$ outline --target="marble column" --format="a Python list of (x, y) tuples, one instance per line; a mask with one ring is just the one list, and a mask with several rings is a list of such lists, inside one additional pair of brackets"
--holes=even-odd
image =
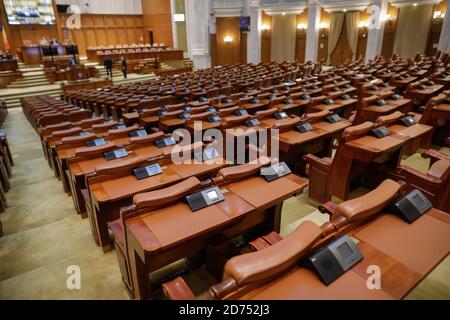
[(185, 0), (186, 14), (187, 39), (188, 51), (189, 57), (193, 60), (195, 68), (207, 68), (211, 66), (211, 61), (209, 39), (209, 23), (210, 17), (209, 0)]
[(442, 28), (440, 36), (439, 45), (439, 50), (443, 52), (450, 53), (450, 0), (447, 0), (447, 11), (445, 14), (444, 20), (442, 24)]
[(259, 1), (255, 0), (249, 0), (248, 14), (250, 17), (250, 21), (251, 25), (247, 40), (247, 62), (250, 63), (257, 64), (261, 62), (261, 25), (262, 11), (259, 5)]
[(308, 6), (308, 21), (306, 37), (305, 61), (311, 61), (315, 62), (317, 61), (320, 24), (321, 9), (320, 4), (314, 3), (309, 5)]
[(384, 33), (384, 17), (386, 17), (388, 6), (388, 1), (382, 0), (384, 1), (373, 1), (367, 10), (370, 15), (369, 19), (368, 30), (368, 34), (365, 59), (368, 60), (373, 59), (381, 53), (382, 46)]

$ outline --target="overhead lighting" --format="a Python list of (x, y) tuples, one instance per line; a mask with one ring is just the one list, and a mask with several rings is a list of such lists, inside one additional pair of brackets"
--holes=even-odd
[(369, 23), (367, 22), (369, 21), (361, 21), (358, 23), (358, 27), (361, 28), (367, 28)]
[(282, 15), (285, 16), (286, 14), (286, 12), (282, 12)]
[(297, 29), (302, 30), (306, 29), (307, 27), (305, 23), (300, 23), (297, 25)]
[(445, 17), (445, 13), (440, 11), (434, 11), (433, 15), (433, 19), (443, 19)]
[(343, 12), (346, 12), (347, 10), (348, 9), (343, 9)]
[(183, 14), (174, 14), (174, 21), (177, 22), (184, 22), (185, 20), (185, 15)]
[(381, 19), (383, 22), (387, 21), (391, 21), (391, 15), (389, 14), (385, 14), (387, 15), (383, 15)]
[(417, 3), (413, 3), (413, 6), (417, 6), (419, 4)]
[(230, 43), (233, 42), (233, 38), (230, 36), (225, 36), (224, 39), (225, 44), (226, 43)]

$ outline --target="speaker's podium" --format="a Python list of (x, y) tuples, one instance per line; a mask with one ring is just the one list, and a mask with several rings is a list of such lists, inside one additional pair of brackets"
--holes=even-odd
[(72, 67), (67, 71), (67, 79), (68, 81), (72, 81), (81, 80), (89, 78), (86, 68), (82, 65), (76, 65)]

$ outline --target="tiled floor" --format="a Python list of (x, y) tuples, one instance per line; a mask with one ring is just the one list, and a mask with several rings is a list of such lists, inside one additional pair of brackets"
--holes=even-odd
[[(0, 239), (0, 299), (128, 299), (129, 297), (122, 283), (114, 251), (104, 255), (95, 244), (91, 236), (88, 221), (82, 219), (75, 213), (71, 198), (64, 194), (61, 184), (53, 175), (44, 158), (38, 137), (26, 120), (20, 109), (12, 109), (3, 128), (7, 132), (15, 162), (14, 173), (11, 180), (12, 188), (7, 195), (9, 204), (7, 211), (0, 216), (4, 228), (5, 236)], [(326, 216), (320, 214), (316, 209), (315, 204), (309, 202), (307, 194), (289, 199), (285, 204), (282, 217), (282, 234), (287, 236), (305, 218), (320, 224), (326, 220)], [(408, 297), (414, 299), (439, 298), (450, 299), (450, 258), (446, 258)], [(212, 280), (204, 270), (183, 276), (200, 298), (205, 297), (205, 292)], [(67, 268), (73, 265), (79, 266), (81, 271), (81, 290), (69, 290), (66, 284), (68, 277)], [(428, 162), (417, 155), (405, 160), (410, 165), (424, 172)]]

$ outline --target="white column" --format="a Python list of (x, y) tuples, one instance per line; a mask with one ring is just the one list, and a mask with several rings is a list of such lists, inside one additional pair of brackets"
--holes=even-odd
[(172, 31), (173, 41), (173, 47), (178, 48), (178, 38), (177, 29), (177, 25), (174, 19), (175, 11), (175, 0), (170, 0), (171, 10)]
[(211, 66), (210, 48), (209, 41), (209, 20), (210, 16), (209, 7), (209, 0), (185, 0), (186, 12), (187, 43), (189, 57), (193, 60), (195, 68), (207, 68)]
[(445, 14), (444, 20), (442, 24), (442, 28), (440, 36), (439, 45), (439, 50), (443, 52), (450, 53), (450, 0), (447, 0), (447, 10)]
[(305, 61), (311, 61), (315, 62), (317, 61), (320, 24), (321, 9), (320, 5), (316, 4), (309, 4), (308, 7), (308, 23), (306, 37)]
[(262, 11), (259, 5), (259, 0), (251, 0), (249, 6), (248, 10), (248, 14), (250, 17), (251, 26), (250, 27), (250, 32), (247, 39), (247, 62), (250, 63), (257, 64), (261, 62), (261, 27)]
[(388, 6), (388, 1), (382, 0), (384, 1), (373, 1), (367, 10), (370, 15), (369, 19), (368, 32), (368, 36), (366, 50), (366, 60), (373, 59), (381, 53), (383, 39), (384, 33), (384, 28), (385, 24), (384, 17), (386, 17)]

